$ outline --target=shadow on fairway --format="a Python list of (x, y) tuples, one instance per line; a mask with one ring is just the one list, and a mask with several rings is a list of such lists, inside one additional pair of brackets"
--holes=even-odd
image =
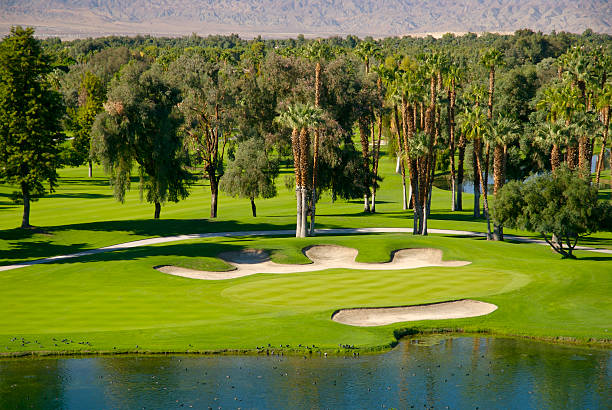
[(105, 194), (87, 193), (83, 192), (81, 193), (68, 193), (58, 194), (56, 193), (45, 196), (47, 198), (59, 198), (80, 199), (91, 199), (110, 198), (113, 196), (109, 194)]
[[(216, 258), (221, 252), (240, 251), (247, 249), (249, 241), (245, 239), (233, 239), (231, 243), (218, 243), (212, 242), (202, 243), (172, 244), (166, 244), (159, 246), (147, 246), (114, 251), (84, 256), (76, 258), (58, 260), (47, 263), (47, 265), (58, 265), (94, 262), (131, 261), (154, 257), (164, 257), (173, 258), (172, 263), (176, 263), (176, 257), (197, 258), (207, 257)], [(151, 269), (156, 262), (163, 264), (168, 262), (161, 260), (152, 261)]]
[[(188, 234), (266, 230), (290, 230), (295, 228), (295, 224), (245, 223), (232, 220), (224, 221), (212, 221), (205, 219), (162, 219), (158, 220), (148, 219), (146, 220), (132, 220), (97, 222), (28, 229), (17, 228), (8, 230), (0, 231), (0, 239), (8, 242), (8, 249), (0, 249), (0, 265), (6, 265), (30, 259), (37, 259), (79, 252), (93, 248), (89, 243), (61, 244), (53, 243), (53, 234), (64, 231), (83, 231), (95, 236), (95, 232), (125, 232), (139, 236), (132, 240), (142, 239), (144, 237), (161, 237)], [(47, 242), (45, 237), (50, 238)]]

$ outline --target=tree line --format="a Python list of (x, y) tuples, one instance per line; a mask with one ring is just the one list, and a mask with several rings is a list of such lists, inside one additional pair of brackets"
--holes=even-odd
[[(359, 39), (353, 36), (324, 39), (242, 40), (236, 36), (188, 37), (182, 39), (108, 38), (62, 42), (56, 39), (35, 41), (32, 29), (14, 28), (0, 45), (3, 96), (3, 145), (17, 147), (18, 154), (2, 153), (0, 161), (15, 167), (0, 173), (4, 181), (22, 185), (15, 198), (24, 202), (23, 227), (29, 226), (25, 203), (43, 193), (42, 181), (48, 181), (52, 190), (57, 180), (55, 169), (62, 164), (82, 165), (101, 161), (109, 175), (116, 198), (122, 202), (136, 172), (143, 197), (154, 206), (154, 217), (159, 218), (163, 203), (185, 198), (198, 171), (208, 182), (211, 192), (211, 218), (218, 215), (218, 190), (251, 199), (252, 214), (256, 215), (255, 198), (274, 196), (279, 162), (293, 162), (296, 197), (296, 236), (314, 235), (317, 199), (326, 190), (335, 198), (363, 198), (364, 213), (376, 212), (376, 190), (381, 179), (378, 169), (382, 142), (396, 158), (402, 179), (403, 209), (413, 208), (413, 233), (426, 235), (436, 175), (447, 173), (452, 197), (450, 210), (463, 210), (463, 185), (468, 177), (474, 184), (474, 217), (484, 214), (489, 239), (504, 239), (501, 221), (491, 220), (488, 181), (493, 174), (493, 195), (497, 196), (507, 180), (523, 180), (532, 173), (568, 167), (588, 179), (595, 148), (599, 148), (594, 182), (598, 183), (605, 164), (612, 86), (611, 37), (587, 31), (581, 35), (554, 33), (547, 35), (523, 29), (510, 36), (494, 34), (413, 38)], [(24, 125), (18, 132), (6, 125), (25, 112), (10, 112), (10, 98), (22, 102), (30, 98), (16, 92), (16, 79), (26, 75), (16, 72), (15, 58), (29, 59), (33, 52), (39, 57), (30, 76), (55, 103), (34, 103), (54, 113), (48, 124)], [(47, 168), (34, 176), (20, 164), (32, 164), (25, 143), (27, 132), (45, 134)]]

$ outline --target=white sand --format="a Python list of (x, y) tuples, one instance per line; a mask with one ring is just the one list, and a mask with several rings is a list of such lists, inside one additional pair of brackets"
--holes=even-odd
[(488, 303), (467, 299), (457, 301), (437, 303), (433, 304), (401, 307), (344, 309), (338, 311), (332, 316), (332, 320), (341, 323), (354, 326), (378, 326), (401, 322), (427, 320), (435, 320), (465, 318), (486, 315), (496, 310), (498, 306)]
[(354, 261), (359, 251), (352, 248), (333, 245), (319, 245), (305, 248), (304, 253), (313, 263), (303, 265), (289, 264), (279, 264), (272, 262), (267, 254), (260, 250), (246, 250), (238, 252), (226, 252), (218, 256), (234, 267), (231, 271), (224, 272), (202, 271), (172, 266), (159, 266), (155, 267), (158, 271), (173, 275), (196, 279), (211, 280), (231, 279), (261, 273), (281, 274), (316, 271), (335, 268), (370, 270), (387, 270), (410, 269), (434, 266), (463, 266), (471, 263), (466, 261), (442, 261), (442, 251), (437, 249), (404, 249), (393, 252), (391, 261), (383, 263), (362, 263)]

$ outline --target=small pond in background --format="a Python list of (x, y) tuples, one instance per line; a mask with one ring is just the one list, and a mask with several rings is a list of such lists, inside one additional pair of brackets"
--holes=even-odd
[(418, 340), (406, 340), (387, 353), (356, 357), (284, 356), (109, 356), (78, 358), (0, 359), (0, 408), (91, 409), (155, 408), (160, 409), (188, 408), (241, 409), (327, 408), (334, 409), (416, 408), (543, 409), (612, 409), (612, 351), (556, 345), (517, 339), (460, 336), (449, 338), (429, 337)]

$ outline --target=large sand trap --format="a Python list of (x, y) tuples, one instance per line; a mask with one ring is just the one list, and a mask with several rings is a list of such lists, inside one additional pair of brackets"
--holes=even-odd
[(317, 245), (303, 249), (304, 254), (313, 262), (305, 265), (287, 264), (280, 264), (270, 261), (268, 254), (261, 250), (247, 250), (236, 252), (227, 252), (219, 254), (220, 258), (232, 265), (235, 269), (224, 272), (202, 271), (168, 265), (154, 267), (159, 271), (173, 275), (196, 279), (211, 280), (218, 280), (238, 278), (259, 273), (281, 274), (316, 271), (335, 268), (370, 270), (386, 270), (409, 269), (434, 266), (463, 266), (471, 263), (464, 261), (442, 261), (442, 251), (437, 249), (405, 249), (392, 252), (392, 261), (383, 263), (362, 263), (354, 261), (359, 251), (352, 248), (333, 245)]
[(401, 322), (427, 320), (435, 320), (465, 318), (486, 315), (496, 310), (497, 306), (492, 304), (473, 300), (466, 299), (456, 301), (431, 304), (401, 307), (343, 309), (336, 312), (332, 315), (332, 320), (344, 324), (355, 326), (378, 326)]

